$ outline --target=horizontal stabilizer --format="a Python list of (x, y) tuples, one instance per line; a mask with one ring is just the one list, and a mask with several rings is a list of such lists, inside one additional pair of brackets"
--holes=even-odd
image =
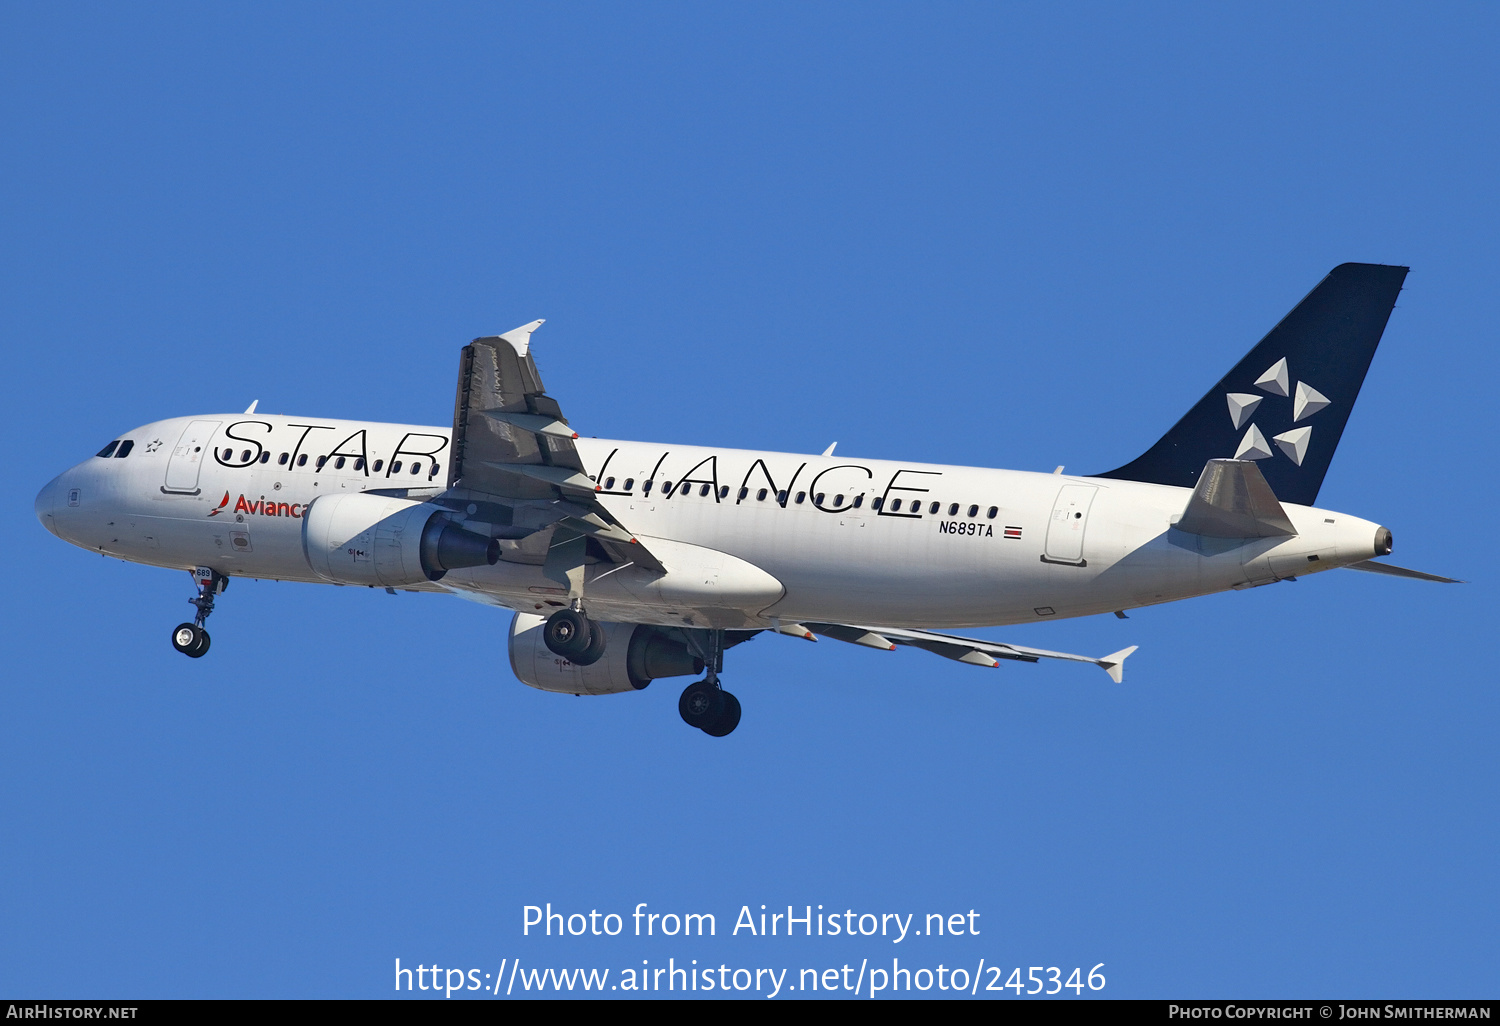
[(1366, 560), (1361, 562), (1346, 565), (1346, 569), (1362, 571), (1441, 583), (1468, 583), (1463, 581), (1383, 563), (1372, 560)]
[(1172, 526), (1183, 532), (1214, 538), (1239, 539), (1295, 536), (1297, 532), (1255, 462), (1249, 460), (1215, 459), (1207, 462), (1180, 520)]

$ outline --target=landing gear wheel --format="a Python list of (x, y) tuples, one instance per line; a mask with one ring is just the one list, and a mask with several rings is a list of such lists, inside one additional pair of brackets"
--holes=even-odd
[(683, 720), (691, 727), (704, 728), (717, 722), (725, 711), (725, 692), (705, 680), (691, 684), (683, 692), (679, 700), (679, 712)]
[(579, 665), (591, 665), (599, 660), (605, 654), (607, 637), (601, 625), (597, 622), (590, 619), (586, 621), (589, 629), (589, 642), (584, 651), (572, 661)]
[(718, 718), (710, 724), (701, 728), (705, 733), (715, 737), (724, 737), (731, 733), (737, 726), (741, 717), (741, 706), (734, 694), (721, 690), (723, 709)]
[(543, 639), (547, 648), (555, 654), (578, 664), (586, 655), (592, 641), (593, 632), (587, 618), (575, 610), (564, 608), (556, 611), (548, 617), (543, 628)]
[(208, 650), (210, 642), (207, 632), (202, 628), (190, 623), (182, 623), (175, 628), (172, 635), (172, 645), (180, 652), (194, 658), (200, 657)]

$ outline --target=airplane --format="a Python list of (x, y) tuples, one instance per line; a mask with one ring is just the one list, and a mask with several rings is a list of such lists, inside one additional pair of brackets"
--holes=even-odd
[(513, 612), (507, 648), (514, 675), (534, 689), (576, 695), (629, 693), (665, 677), (696, 676), (678, 700), (682, 720), (714, 737), (729, 735), (741, 720), (741, 703), (721, 684), (725, 651), (765, 632), (812, 640), (822, 637), (881, 650), (910, 647), (979, 667), (1054, 659), (1096, 664), (1118, 683), (1134, 646), (1097, 658), (945, 633), (954, 629), (1018, 625), (1125, 610), (1345, 568), (1446, 583), (1452, 579), (1375, 561), (1392, 551), (1392, 532), (1383, 525), (1313, 505), (1407, 273), (1406, 267), (1348, 263), (1336, 267), (1149, 450), (1123, 467), (1087, 476), (840, 457), (677, 445), (581, 438), (543, 387), (530, 342), (542, 320), (463, 346), (451, 428), (264, 414), (201, 414), (159, 421), (126, 432), (43, 487), (34, 505), (43, 526), (66, 542), (119, 559), (191, 572), (196, 617), (172, 629), (172, 645), (194, 659), (210, 649), (205, 622), (235, 576), (453, 594)]

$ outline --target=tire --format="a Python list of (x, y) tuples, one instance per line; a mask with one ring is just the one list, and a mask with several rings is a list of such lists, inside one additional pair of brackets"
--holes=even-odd
[(715, 737), (723, 737), (733, 732), (740, 722), (741, 714), (741, 707), (739, 702), (733, 694), (726, 692), (721, 692), (723, 701), (723, 709), (719, 717), (709, 725), (700, 728), (706, 733)]
[(591, 665), (599, 660), (605, 654), (607, 639), (606, 633), (598, 622), (591, 620), (586, 620), (589, 630), (589, 642), (584, 651), (576, 658), (572, 660), (575, 664), (584, 666)]
[(702, 728), (719, 720), (724, 711), (724, 692), (705, 681), (701, 681), (689, 685), (683, 692), (679, 700), (679, 712), (683, 720), (691, 727)]
[(207, 651), (208, 645), (208, 639), (205, 631), (191, 623), (181, 623), (172, 632), (172, 645), (178, 651), (190, 657), (197, 658)]
[(592, 637), (589, 621), (579, 613), (570, 609), (559, 609), (549, 616), (543, 627), (543, 639), (547, 648), (555, 654), (577, 664), (588, 650)]

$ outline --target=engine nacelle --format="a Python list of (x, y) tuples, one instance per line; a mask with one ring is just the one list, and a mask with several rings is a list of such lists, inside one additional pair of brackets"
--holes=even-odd
[(660, 629), (644, 625), (613, 623), (600, 623), (607, 636), (605, 655), (597, 662), (587, 666), (577, 665), (551, 652), (542, 639), (543, 617), (527, 613), (517, 613), (512, 622), (509, 643), (509, 654), (513, 673), (524, 683), (539, 690), (577, 695), (611, 694), (643, 689), (655, 678), (696, 674), (703, 672), (704, 664), (681, 643), (667, 636)]
[(397, 587), (438, 580), (449, 570), (496, 563), (500, 557), (498, 540), (465, 529), (449, 519), (442, 507), (411, 500), (364, 493), (321, 495), (303, 514), (302, 537), (305, 555), (312, 570), (327, 581), (342, 584)]

